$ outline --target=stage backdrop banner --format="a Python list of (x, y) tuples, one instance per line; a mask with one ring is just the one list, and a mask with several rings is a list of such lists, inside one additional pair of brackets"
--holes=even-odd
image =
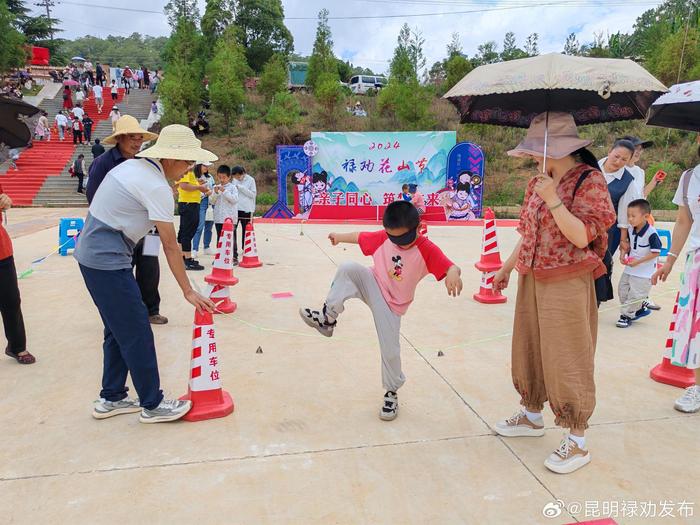
[(328, 206), (384, 206), (401, 198), (402, 184), (417, 184), (420, 192), (424, 195), (427, 206), (440, 206), (440, 196), (438, 192), (446, 187), (448, 154), (456, 143), (456, 132), (452, 131), (424, 132), (313, 132), (310, 137), (318, 149), (312, 160), (312, 183), (313, 203)]

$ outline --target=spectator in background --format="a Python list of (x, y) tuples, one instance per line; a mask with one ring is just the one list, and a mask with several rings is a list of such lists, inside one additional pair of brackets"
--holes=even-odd
[(65, 86), (64, 89), (62, 97), (63, 99), (63, 106), (62, 104), (63, 109), (70, 110), (73, 108), (72, 93), (70, 87), (71, 86)]
[(200, 184), (204, 184), (209, 188), (208, 192), (203, 194), (200, 203), (198, 226), (193, 239), (192, 257), (196, 259), (200, 241), (203, 234), (203, 253), (207, 255), (213, 255), (214, 251), (210, 247), (212, 236), (212, 230), (214, 223), (214, 219), (212, 205), (210, 198), (215, 182), (213, 177), (209, 172), (209, 167), (212, 163), (207, 162), (195, 165), (195, 175)]
[(96, 138), (92, 147), (91, 150), (93, 156), (93, 160), (95, 159), (104, 153), (105, 153), (105, 149), (100, 142), (100, 138)]
[(115, 69), (115, 79), (113, 79), (113, 82), (117, 81), (116, 82), (117, 86), (121, 85), (122, 75), (122, 70), (120, 65), (118, 64), (116, 68)]
[(64, 140), (64, 134), (68, 127), (68, 120), (61, 110), (56, 115), (54, 120), (55, 120), (56, 125), (58, 132), (60, 142)]
[(95, 79), (93, 69), (93, 64), (92, 64), (89, 60), (89, 59), (84, 62), (84, 70), (86, 74), (89, 78), (90, 80), (90, 84), (95, 84)]
[(411, 195), (411, 201), (417, 209), (420, 215), (425, 214), (426, 210), (425, 203), (423, 194), (417, 190), (417, 184), (409, 184), (409, 192)]
[(49, 124), (46, 111), (42, 111), (40, 117), (37, 122), (35, 129), (35, 140), (44, 140), (48, 131), (50, 138)]
[(110, 117), (112, 125), (113, 133), (116, 129), (117, 123), (121, 117), (121, 114), (118, 107), (114, 106), (112, 109)]
[(136, 70), (136, 77), (138, 84), (138, 88), (143, 90), (144, 86), (144, 79), (143, 68), (140, 68)]
[(73, 135), (73, 145), (78, 143), (83, 144), (83, 127), (82, 123), (80, 119), (74, 116), (71, 126), (72, 131)]
[(84, 156), (83, 154), (79, 154), (77, 158), (73, 164), (73, 176), (78, 177), (78, 184), (77, 193), (84, 193), (83, 183), (87, 170), (85, 165)]
[(104, 102), (103, 99), (103, 89), (101, 83), (96, 83), (98, 84), (93, 85), (92, 89), (93, 95), (95, 99), (95, 103), (97, 108), (98, 114), (101, 114)]
[(90, 144), (91, 138), (92, 127), (94, 123), (92, 119), (86, 113), (82, 119), (82, 123), (84, 128), (84, 138), (86, 143)]
[(111, 98), (113, 102), (116, 102), (118, 98), (118, 86), (115, 80), (112, 80), (110, 90)]
[(234, 264), (238, 264), (238, 248), (236, 239), (237, 235), (236, 230), (240, 224), (241, 230), (241, 250), (244, 250), (245, 236), (246, 225), (250, 223), (256, 208), (256, 196), (257, 192), (255, 179), (245, 172), (244, 168), (240, 166), (235, 166), (230, 170), (239, 194), (238, 207), (238, 221), (234, 226)]
[(10, 197), (4, 193), (0, 185), (0, 314), (2, 318), (4, 330), (8, 343), (4, 353), (21, 364), (32, 364), (37, 360), (26, 349), (26, 333), (21, 308), (21, 302), (16, 269), (14, 262), (12, 244), (9, 236), (2, 223), (3, 211), (9, 209), (12, 204)]
[(209, 187), (205, 184), (200, 183), (197, 179), (193, 171), (190, 170), (178, 180), (176, 185), (178, 193), (178, 213), (180, 217), (180, 222), (178, 234), (178, 241), (182, 248), (185, 270), (201, 271), (205, 269), (192, 255), (192, 241), (199, 224), (199, 212), (202, 195), (210, 192)]
[(142, 66), (142, 71), (143, 87), (147, 89), (149, 88), (150, 84), (150, 75), (148, 69), (144, 66), (143, 68)]
[(98, 61), (96, 64), (95, 74), (96, 76), (96, 80), (95, 84), (100, 86), (100, 87), (104, 86), (105, 78), (104, 71), (101, 64)]
[(72, 107), (72, 114), (78, 119), (82, 121), (83, 118), (85, 114), (84, 108), (83, 110), (82, 105), (79, 101), (73, 109)]

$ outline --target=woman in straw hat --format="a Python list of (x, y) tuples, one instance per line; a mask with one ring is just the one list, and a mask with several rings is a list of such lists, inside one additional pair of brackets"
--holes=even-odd
[[(161, 388), (153, 336), (148, 319), (148, 313), (132, 271), (132, 254), (137, 242), (153, 227), (157, 227), (169, 266), (187, 301), (200, 310), (213, 311), (213, 303), (193, 290), (186, 275), (173, 224), (174, 218), (171, 183), (179, 179), (197, 161), (214, 161), (218, 156), (201, 148), (201, 143), (188, 128), (180, 125), (165, 126), (155, 145), (139, 153), (137, 158), (124, 161), (108, 173), (90, 206), (84, 228), (79, 238), (75, 252), (83, 278), (104, 323), (104, 366), (100, 399), (95, 402), (93, 417), (100, 419), (126, 413), (141, 412), (140, 422), (155, 423), (175, 420), (185, 415), (191, 406), (190, 401), (164, 400)], [(129, 372), (140, 400), (133, 400), (127, 397), (126, 377)]]
[[(128, 159), (133, 159), (140, 150), (144, 142), (151, 141), (157, 138), (157, 134), (149, 132), (141, 128), (136, 118), (125, 114), (117, 123), (114, 133), (104, 139), (103, 144), (116, 146), (94, 160), (89, 169), (89, 174), (86, 192), (88, 203), (92, 202), (94, 196), (108, 172)], [(167, 324), (168, 318), (160, 314), (160, 305), (161, 299), (159, 294), (160, 268), (158, 257), (148, 256), (143, 256), (144, 238), (137, 243), (133, 251), (132, 265), (135, 269), (136, 279), (148, 311), (150, 324)]]
[[(595, 405), (594, 362), (598, 317), (594, 280), (607, 272), (600, 258), (607, 243), (606, 234), (616, 217), (605, 183), (594, 156), (585, 148), (591, 141), (579, 139), (573, 117), (566, 113), (550, 112), (547, 119), (544, 113), (533, 119), (526, 137), (509, 155), (531, 158), (537, 162), (540, 173), (529, 181), (521, 211), (518, 233), (522, 236), (515, 249), (495, 278), (493, 287), (499, 291), (506, 287), (513, 268), (519, 273), (512, 343), (512, 378), (523, 408), (495, 425), (496, 433), (507, 437), (544, 435), (544, 423), (541, 411), (547, 399), (555, 415), (555, 424), (570, 429), (557, 450), (546, 459), (545, 466), (556, 473), (569, 473), (587, 464), (591, 456), (585, 446), (584, 432)], [(545, 125), (549, 130), (545, 149)]]

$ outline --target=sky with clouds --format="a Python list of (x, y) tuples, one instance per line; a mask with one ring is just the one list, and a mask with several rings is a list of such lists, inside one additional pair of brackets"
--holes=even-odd
[[(538, 32), (540, 52), (561, 51), (567, 35), (574, 32), (581, 43), (590, 42), (596, 33), (608, 34), (631, 31), (636, 18), (645, 11), (659, 5), (661, 0), (381, 0), (283, 0), (287, 25), (294, 38), (295, 52), (310, 55), (315, 34), (317, 12), (324, 7), (328, 9), (331, 17), (376, 17), (367, 19), (334, 19), (330, 21), (336, 55), (355, 64), (381, 72), (387, 70), (400, 28), (404, 22), (421, 31), (425, 39), (424, 51), (429, 65), (445, 56), (445, 50), (453, 32), (459, 33), (464, 52), (471, 56), (476, 54), (477, 45), (492, 39), (501, 45), (505, 32), (514, 31), (519, 45), (523, 45), (528, 34)], [(125, 36), (135, 32), (156, 36), (169, 35), (170, 29), (164, 16), (157, 13), (142, 13), (99, 8), (104, 6), (156, 11), (161, 11), (167, 0), (122, 0), (116, 3), (105, 0), (57, 0), (52, 15), (61, 20), (65, 39), (89, 34), (102, 37), (112, 34)], [(199, 0), (200, 8), (204, 12), (204, 0)], [(453, 13), (428, 16), (427, 13)]]

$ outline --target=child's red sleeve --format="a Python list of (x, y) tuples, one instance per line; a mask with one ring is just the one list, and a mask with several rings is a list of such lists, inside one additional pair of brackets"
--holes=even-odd
[(442, 280), (445, 276), (450, 267), (454, 265), (454, 264), (442, 251), (439, 247), (427, 239), (423, 239), (423, 242), (419, 243), (418, 247), (425, 261), (428, 271), (435, 276), (438, 281)]
[(385, 230), (379, 230), (381, 231), (369, 232), (361, 232), (358, 237), (358, 242), (363, 254), (367, 256), (373, 255), (376, 251), (388, 238)]

